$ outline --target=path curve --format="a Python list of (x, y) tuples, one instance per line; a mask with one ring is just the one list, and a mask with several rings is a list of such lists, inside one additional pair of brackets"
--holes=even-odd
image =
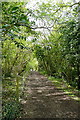
[(26, 81), (26, 82), (23, 93), (23, 97), (21, 102), (23, 106), (23, 109), (22, 118), (73, 118), (71, 119), (75, 118), (75, 119), (79, 118), (79, 112), (80, 114), (79, 107), (80, 106), (78, 102), (72, 99), (61, 90), (59, 90), (54, 86), (52, 82), (47, 79), (48, 78), (42, 75), (37, 72), (32, 72), (29, 76), (27, 80)]

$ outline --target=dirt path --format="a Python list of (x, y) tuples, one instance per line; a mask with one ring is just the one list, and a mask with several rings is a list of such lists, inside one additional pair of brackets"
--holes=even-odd
[(31, 72), (33, 73), (29, 76), (27, 81), (25, 85), (23, 96), (22, 102), (23, 106), (23, 114), (22, 118), (78, 118), (80, 117), (79, 114), (80, 113), (79, 108), (80, 105), (79, 104), (77, 101), (73, 100), (62, 91), (57, 89), (53, 84), (52, 82), (48, 80), (45, 76), (41, 75), (40, 74), (36, 72)]

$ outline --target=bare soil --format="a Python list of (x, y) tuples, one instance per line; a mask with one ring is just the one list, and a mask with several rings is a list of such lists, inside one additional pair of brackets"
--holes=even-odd
[(37, 72), (31, 72), (31, 73), (25, 83), (24, 91), (23, 92), (23, 96), (21, 101), (23, 108), (22, 114), (21, 118), (72, 118), (72, 120), (75, 119), (75, 120), (80, 119), (80, 111), (79, 107), (80, 109), (80, 104), (79, 102), (72, 99), (67, 94), (61, 90), (55, 87), (53, 83), (47, 79), (48, 78), (42, 75)]

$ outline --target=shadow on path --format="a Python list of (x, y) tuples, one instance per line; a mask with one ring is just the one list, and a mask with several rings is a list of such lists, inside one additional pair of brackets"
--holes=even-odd
[(37, 72), (31, 72), (31, 73), (26, 81), (26, 82), (23, 93), (23, 97), (21, 101), (23, 107), (22, 118), (77, 118), (75, 119), (79, 118), (79, 114), (80, 112), (79, 110), (80, 104), (76, 101), (70, 98), (66, 93), (61, 90), (59, 90), (54, 86), (52, 82), (47, 79), (48, 78), (42, 75)]

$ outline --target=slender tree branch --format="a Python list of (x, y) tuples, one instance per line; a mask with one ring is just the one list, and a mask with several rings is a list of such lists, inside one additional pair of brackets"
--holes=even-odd
[(75, 5), (80, 5), (80, 1), (78, 2), (73, 4), (68, 7), (71, 7)]

